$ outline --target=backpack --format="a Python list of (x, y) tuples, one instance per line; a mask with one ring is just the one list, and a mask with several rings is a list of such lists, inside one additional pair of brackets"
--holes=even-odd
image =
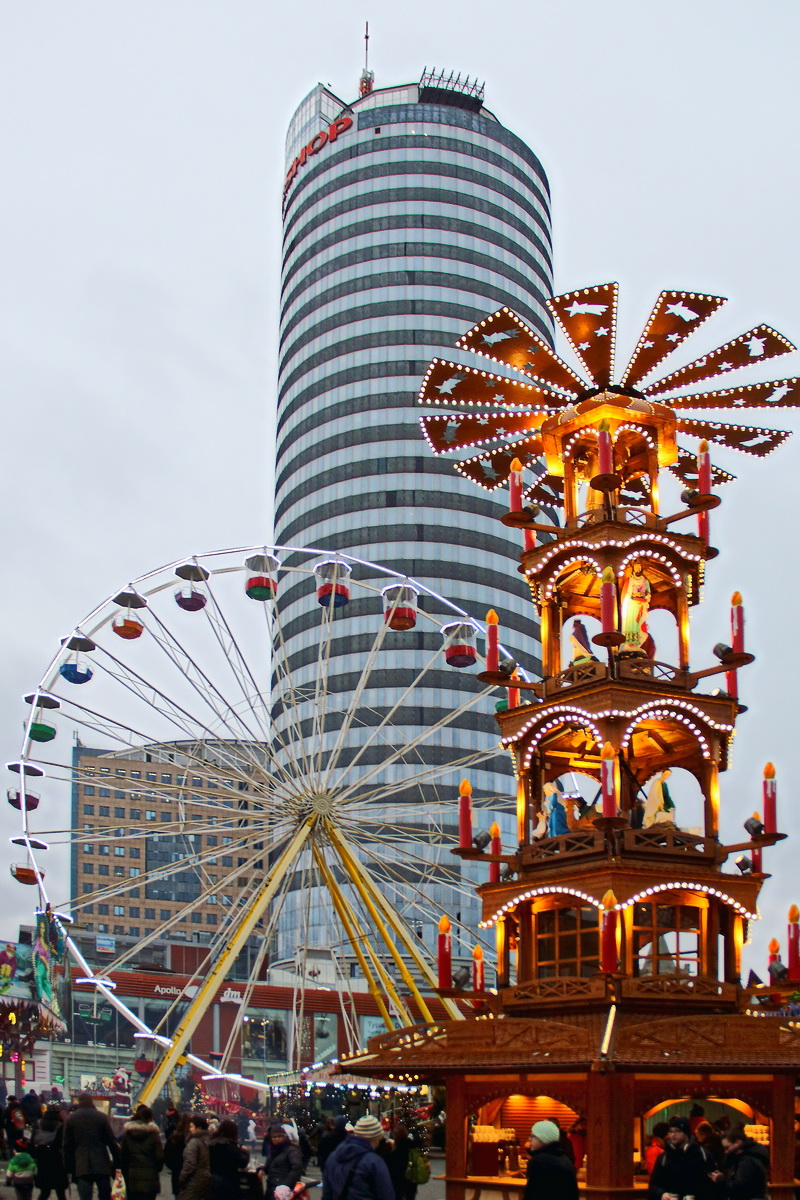
[(409, 1156), (409, 1162), (406, 1170), (405, 1177), (407, 1181), (418, 1185), (427, 1183), (430, 1179), (431, 1173), (431, 1168), (429, 1160), (422, 1149), (416, 1147), (412, 1147)]

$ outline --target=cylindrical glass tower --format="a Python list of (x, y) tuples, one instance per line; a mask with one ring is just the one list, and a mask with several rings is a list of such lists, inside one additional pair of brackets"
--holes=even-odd
[[(376, 90), (347, 105), (319, 84), (300, 105), (288, 129), (285, 197), (276, 474), (275, 543), (345, 551), (408, 573), (482, 620), (490, 605), (498, 611), (505, 645), (531, 645), (530, 597), (517, 572), (522, 537), (496, 520), (508, 505), (479, 490), (431, 454), (419, 430), (416, 395), (429, 359), (438, 354), (459, 361), (454, 340), (471, 325), (506, 304), (549, 340), (553, 333), (543, 301), (552, 291), (549, 194), (546, 176), (535, 154), (483, 107), (482, 89), (428, 72), (419, 84)], [(400, 721), (404, 739), (419, 722), (432, 724), (477, 688), (473, 673), (441, 666), (428, 681), (428, 704)], [(303, 596), (288, 594), (280, 599), (288, 663), (295, 686), (310, 686), (317, 668), (316, 649), (309, 648)], [(464, 715), (430, 756), (498, 743), (491, 703)], [(353, 655), (359, 654), (360, 613), (346, 608), (336, 619), (329, 674), (353, 675)], [(507, 758), (501, 752), (470, 774), (475, 795), (506, 797), (513, 810), (514, 786)], [(401, 694), (405, 679), (387, 648), (374, 703), (386, 706)], [(273, 677), (275, 726), (288, 745), (292, 737), (277, 674)], [(404, 796), (398, 781), (398, 801), (418, 810), (435, 792)], [(458, 771), (436, 779), (435, 793), (458, 788)], [(280, 945), (283, 954), (292, 946), (290, 929)], [(462, 923), (472, 924), (474, 912), (461, 910)], [(508, 823), (503, 841), (515, 842)]]

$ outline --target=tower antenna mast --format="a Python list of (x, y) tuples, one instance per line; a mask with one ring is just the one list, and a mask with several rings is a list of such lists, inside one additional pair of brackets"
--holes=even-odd
[(374, 79), (374, 73), (369, 70), (368, 60), (369, 46), (369, 27), (368, 20), (365, 24), (365, 33), (364, 37), (365, 45), (365, 64), (360, 78), (359, 91), (359, 95), (362, 97), (369, 95), (373, 89)]

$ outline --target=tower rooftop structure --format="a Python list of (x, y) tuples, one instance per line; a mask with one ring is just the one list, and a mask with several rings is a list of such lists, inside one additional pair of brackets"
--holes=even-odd
[[(797, 953), (767, 987), (741, 986), (741, 953), (764, 880), (763, 854), (779, 840), (773, 769), (765, 772), (763, 817), (747, 819), (747, 841), (725, 846), (719, 839), (720, 784), (739, 712), (738, 674), (753, 658), (745, 649), (741, 596), (732, 600), (730, 645), (718, 644), (715, 665), (695, 668), (690, 655), (690, 610), (699, 602), (705, 564), (718, 553), (710, 541), (711, 512), (720, 503), (715, 486), (730, 477), (710, 464), (709, 441), (763, 457), (789, 436), (780, 430), (683, 417), (684, 410), (798, 407), (800, 382), (795, 378), (687, 395), (685, 387), (795, 349), (767, 325), (758, 327), (655, 382), (643, 381), (724, 302), (723, 298), (675, 291), (660, 294), (628, 366), (614, 381), (617, 285), (608, 284), (553, 298), (547, 303), (584, 370), (583, 378), (507, 308), (485, 318), (458, 341), (485, 359), (472, 367), (441, 359), (431, 362), (420, 393), (421, 404), (437, 409), (420, 420), (433, 451), (456, 453), (456, 471), (493, 490), (509, 480), (511, 505), (501, 521), (523, 533), (525, 547), (519, 563), (540, 622), (542, 682), (520, 682), (488, 642), (482, 681), (508, 690), (496, 713), (503, 745), (513, 757), (517, 786), (517, 846), (478, 850), (466, 815), (456, 853), (467, 861), (489, 861), (489, 882), (481, 884), (482, 927), (496, 931), (497, 991), (489, 994), (476, 974), (472, 1017), (376, 1038), (344, 1069), (430, 1083), (448, 1081), (448, 1198), (461, 1200), (482, 1172), (466, 1119), (500, 1127), (544, 1096), (587, 1118), (587, 1188), (602, 1198), (633, 1192), (633, 1164), (644, 1124), (659, 1108), (689, 1098), (729, 1102), (770, 1127), (773, 1194), (793, 1188), (794, 1085), (800, 1062), (800, 1033), (781, 1006), (800, 981)], [(701, 808), (699, 824), (689, 827), (666, 782), (678, 771), (691, 781)], [(675, 655), (657, 651), (650, 624), (658, 609), (673, 618)], [(677, 475), (685, 489), (675, 512), (662, 512), (660, 486), (665, 470)], [(687, 437), (700, 442), (695, 454), (682, 444)]]

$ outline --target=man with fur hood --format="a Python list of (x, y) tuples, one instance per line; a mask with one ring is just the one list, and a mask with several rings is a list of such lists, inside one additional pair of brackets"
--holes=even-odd
[(123, 1135), (120, 1142), (121, 1169), (125, 1181), (128, 1200), (154, 1200), (160, 1189), (160, 1173), (164, 1156), (161, 1135), (150, 1108), (140, 1103), (136, 1109), (131, 1120), (125, 1123)]

